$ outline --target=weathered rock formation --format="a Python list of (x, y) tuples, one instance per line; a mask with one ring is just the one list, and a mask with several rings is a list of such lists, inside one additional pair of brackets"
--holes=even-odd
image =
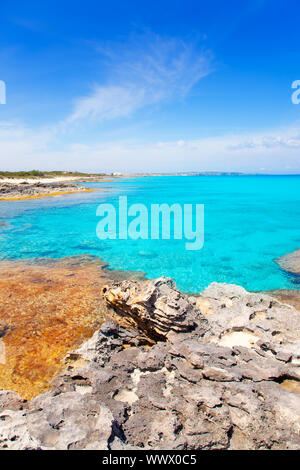
[[(300, 315), (294, 308), (265, 295), (250, 293), (238, 286), (213, 283), (198, 297), (185, 295), (179, 292), (172, 280), (161, 278), (154, 281), (123, 281), (104, 288), (104, 295), (108, 304), (115, 309), (113, 313), (91, 339), (67, 357), (68, 371), (54, 380), (51, 391), (35, 398), (29, 404), (14, 392), (0, 391), (0, 447), (14, 449), (245, 449), (300, 449)], [(74, 366), (81, 359), (87, 364), (78, 370)]]

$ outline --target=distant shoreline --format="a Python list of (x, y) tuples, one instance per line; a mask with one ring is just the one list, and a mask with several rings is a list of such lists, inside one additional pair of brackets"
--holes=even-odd
[(10, 183), (21, 184), (26, 182), (31, 183), (36, 183), (40, 182), (47, 183), (55, 183), (80, 182), (84, 181), (101, 182), (112, 179), (150, 177), (186, 176), (263, 176), (293, 176), (300, 177), (300, 169), (295, 172), (289, 173), (269, 173), (247, 172), (214, 171), (196, 171), (164, 172), (157, 172), (149, 173), (145, 172), (137, 173), (118, 173), (104, 174), (72, 172), (45, 172), (33, 171), (25, 172), (21, 171), (17, 172), (8, 172), (0, 171), (0, 185), (4, 183)]
[(35, 170), (28, 172), (6, 172), (0, 171), (0, 202), (27, 200), (48, 197), (54, 197), (67, 195), (77, 193), (82, 193), (102, 190), (102, 188), (88, 188), (78, 184), (87, 182), (92, 183), (99, 183), (112, 181), (120, 179), (125, 179), (149, 177), (172, 177), (177, 176), (181, 177), (194, 176), (200, 176), (255, 177), (299, 177), (300, 174), (273, 174), (251, 173), (227, 172), (191, 172), (169, 173), (152, 173), (130, 174), (112, 173), (114, 174), (99, 174), (72, 172), (40, 172)]

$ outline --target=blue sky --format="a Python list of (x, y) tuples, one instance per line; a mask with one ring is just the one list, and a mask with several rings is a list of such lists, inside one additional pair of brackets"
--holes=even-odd
[(300, 5), (295, 1), (272, 0), (216, 1), (115, 1), (27, 1), (6, 2), (1, 6), (0, 29), (0, 80), (6, 81), (7, 103), (0, 106), (0, 169), (67, 169), (91, 171), (154, 172), (211, 170), (275, 172), (295, 172), (300, 170), (300, 107), (291, 103), (292, 81), (300, 79), (299, 24)]

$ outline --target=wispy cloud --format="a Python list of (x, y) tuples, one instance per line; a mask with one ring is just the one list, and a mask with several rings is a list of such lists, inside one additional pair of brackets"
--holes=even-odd
[(113, 119), (119, 117), (125, 117), (130, 115), (137, 109), (145, 105), (145, 95), (146, 91), (143, 89), (136, 89), (132, 86), (125, 87), (119, 86), (95, 86), (93, 91), (89, 96), (77, 99), (73, 113), (67, 118), (66, 123), (71, 123), (83, 119), (97, 119), (101, 120), (108, 119)]
[[(213, 170), (252, 171), (262, 168), (267, 171), (299, 170), (300, 128), (298, 124), (284, 129), (275, 129), (259, 133), (229, 134), (225, 136), (184, 140), (180, 134), (173, 141), (145, 142), (134, 140), (107, 142), (102, 142), (89, 139), (91, 124), (119, 118), (126, 118), (148, 106), (157, 106), (167, 102), (183, 99), (200, 80), (213, 70), (213, 59), (211, 53), (200, 48), (196, 43), (162, 37), (151, 33), (141, 36), (136, 36), (123, 44), (115, 44), (93, 45), (99, 57), (99, 66), (102, 70), (102, 81), (93, 85), (89, 92), (75, 100), (73, 110), (63, 121), (46, 128), (30, 128), (17, 122), (0, 122), (0, 154), (3, 158), (2, 169), (29, 169), (33, 168), (93, 171), (150, 172), (164, 172)], [(74, 124), (83, 125), (87, 125), (80, 137), (72, 132)], [(70, 135), (66, 135), (66, 131), (71, 130)]]
[(107, 71), (105, 84), (101, 83), (94, 85), (90, 93), (76, 100), (73, 112), (66, 120), (66, 124), (85, 119), (102, 120), (130, 116), (136, 111), (147, 106), (173, 100), (177, 100), (187, 95), (193, 86), (212, 71), (212, 53), (198, 47), (195, 43), (187, 42), (174, 38), (166, 38), (149, 33), (142, 36), (135, 37), (124, 44), (108, 44), (104, 46), (96, 45), (96, 49), (102, 59), (102, 68)]

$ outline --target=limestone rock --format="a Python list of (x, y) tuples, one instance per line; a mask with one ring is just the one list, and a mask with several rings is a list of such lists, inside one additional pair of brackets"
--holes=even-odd
[[(105, 296), (109, 305), (114, 307), (116, 315), (106, 321), (93, 337), (73, 353), (86, 362), (81, 369), (70, 368), (54, 380), (51, 391), (34, 399), (28, 403), (21, 403), (18, 397), (0, 394), (0, 447), (14, 449), (193, 449), (300, 449), (300, 362), (299, 358), (300, 318), (296, 310), (266, 295), (249, 293), (240, 287), (214, 283), (198, 297), (181, 294), (171, 280), (161, 278), (154, 281), (135, 282), (125, 281), (106, 288)], [(144, 341), (148, 334), (149, 344)]]
[(147, 334), (150, 338), (163, 340), (170, 331), (181, 332), (188, 332), (193, 330), (199, 323), (205, 328), (207, 328), (207, 320), (204, 318), (199, 309), (195, 308), (191, 300), (176, 289), (175, 283), (170, 279), (162, 277), (152, 281), (146, 281), (142, 283), (137, 281), (125, 281), (114, 283), (111, 288), (104, 288), (104, 295), (108, 304), (115, 309), (117, 313), (123, 316), (130, 316), (139, 328)]

